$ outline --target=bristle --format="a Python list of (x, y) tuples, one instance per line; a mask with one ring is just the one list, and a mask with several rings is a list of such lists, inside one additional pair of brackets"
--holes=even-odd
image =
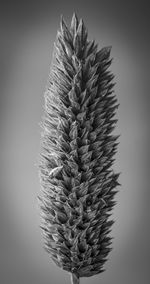
[(114, 172), (112, 166), (115, 161), (114, 157), (118, 145), (117, 140), (120, 136), (111, 134), (116, 125), (117, 121), (114, 117), (119, 104), (113, 89), (115, 84), (113, 81), (115, 76), (108, 69), (111, 63), (110, 52), (112, 51), (110, 46), (102, 48), (98, 51), (98, 46), (94, 41), (87, 41), (87, 30), (82, 19), (79, 20), (74, 12), (72, 19), (70, 30), (61, 16), (60, 31), (58, 32), (55, 46), (56, 50), (55, 56), (56, 64), (52, 66), (48, 88), (44, 95), (45, 101), (44, 115), (42, 125), (43, 131), (41, 137), (41, 155), (39, 166), (40, 176), (40, 180), (42, 187), (42, 196), (38, 199), (40, 200), (43, 223), (41, 227), (43, 231), (46, 251), (50, 254), (53, 261), (61, 268), (71, 273), (72, 284), (79, 284), (80, 277), (88, 277), (104, 272), (104, 265), (112, 248), (110, 247), (112, 238), (109, 234), (114, 221), (109, 219), (111, 215), (111, 211), (115, 204), (114, 198), (117, 192), (116, 187), (121, 184), (118, 182), (119, 174)]

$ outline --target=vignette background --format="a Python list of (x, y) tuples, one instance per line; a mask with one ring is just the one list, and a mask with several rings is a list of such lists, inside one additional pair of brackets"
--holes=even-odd
[(0, 222), (0, 284), (60, 284), (70, 283), (70, 277), (68, 273), (56, 267), (48, 255), (43, 249), (42, 233), (39, 227), (40, 223), (39, 209), (37, 202), (37, 196), (40, 192), (40, 186), (36, 165), (40, 148), (40, 134), (41, 130), (39, 126), (43, 112), (44, 99), (43, 95), (48, 78), (54, 43), (60, 20), (61, 13), (69, 26), (74, 11), (83, 19), (88, 29), (90, 39), (95, 39), (99, 44), (99, 48), (109, 45), (113, 45), (111, 55), (114, 59), (111, 69), (116, 76), (116, 83), (115, 90), (120, 106), (117, 112), (118, 123), (116, 133), (121, 134), (114, 170), (121, 171), (119, 192), (116, 197), (117, 203), (113, 211), (113, 217), (116, 221), (113, 226), (112, 235), (114, 236), (113, 249), (105, 266), (107, 270), (103, 273), (89, 278), (82, 278), (80, 283), (107, 284), (117, 283), (126, 284), (148, 284), (150, 279), (149, 272), (150, 235), (149, 216), (149, 206), (150, 198), (148, 177), (149, 171), (149, 52), (150, 45), (149, 32), (149, 16), (148, 1), (86, 1), (82, 0), (72, 1), (50, 1), (42, 0), (20, 1), (2, 2), (0, 14), (0, 32), (1, 36), (0, 51), (0, 90)]

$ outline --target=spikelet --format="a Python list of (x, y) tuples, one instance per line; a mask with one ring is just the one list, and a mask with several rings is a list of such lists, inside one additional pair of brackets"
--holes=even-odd
[(112, 166), (118, 143), (116, 143), (118, 136), (110, 134), (116, 125), (117, 119), (114, 119), (116, 109), (118, 108), (117, 100), (113, 90), (114, 85), (113, 80), (114, 76), (108, 69), (111, 63), (110, 55), (111, 47), (105, 47), (98, 51), (96, 41), (88, 41), (87, 36), (87, 30), (81, 18), (80, 22), (74, 13), (70, 28), (67, 27), (62, 17), (61, 20), (60, 30), (57, 35), (54, 60), (50, 74), (50, 78), (45, 95), (45, 101), (44, 114), (42, 124), (43, 130), (41, 138), (41, 149), (39, 166), (40, 180), (42, 187), (42, 196), (40, 196), (42, 217), (42, 229), (44, 233), (45, 243), (45, 248), (55, 263), (63, 269), (71, 273), (72, 284), (79, 283), (80, 277), (89, 277), (104, 271), (104, 264), (111, 249), (110, 245), (112, 239), (109, 235), (114, 220), (109, 220), (110, 212), (115, 204), (114, 197), (117, 191), (116, 188), (119, 184), (118, 180), (119, 174), (114, 173)]

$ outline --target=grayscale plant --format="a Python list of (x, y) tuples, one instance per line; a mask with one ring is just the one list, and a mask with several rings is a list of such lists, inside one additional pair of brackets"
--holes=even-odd
[(104, 264), (111, 249), (111, 244), (112, 238), (109, 234), (114, 221), (110, 219), (111, 215), (111, 211), (115, 203), (114, 198), (117, 191), (116, 188), (119, 184), (118, 180), (119, 174), (114, 172), (112, 168), (118, 143), (118, 135), (111, 135), (114, 129), (117, 121), (114, 117), (119, 104), (113, 90), (114, 84), (113, 80), (114, 76), (108, 69), (111, 64), (112, 60), (110, 56), (111, 47), (104, 47), (98, 51), (98, 45), (93, 41), (89, 41), (87, 37), (87, 30), (81, 18), (80, 22), (74, 13), (71, 23), (71, 27), (69, 29), (62, 18), (55, 45), (54, 61), (51, 68), (50, 77), (45, 94), (45, 99), (44, 114), (42, 122), (41, 148), (39, 166), (40, 180), (42, 188), (42, 194), (39, 198), (41, 207), (42, 217), (42, 229), (44, 234), (45, 244), (45, 248), (50, 255), (53, 261), (61, 268), (71, 273), (72, 284), (78, 284), (81, 277), (89, 277), (104, 271)]

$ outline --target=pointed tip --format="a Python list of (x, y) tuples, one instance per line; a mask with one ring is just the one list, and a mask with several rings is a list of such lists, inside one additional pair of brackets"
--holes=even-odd
[(63, 15), (61, 13), (60, 20), (60, 25), (62, 33), (67, 27), (63, 16)]
[(74, 12), (72, 17), (71, 24), (71, 31), (74, 35), (76, 32), (78, 27), (79, 21), (77, 16), (75, 12)]
[(64, 21), (64, 17), (62, 13), (60, 16), (60, 23), (61, 29), (63, 27)]
[(74, 11), (73, 13), (72, 20), (76, 21), (78, 24), (79, 21), (77, 15), (78, 14)]
[(82, 33), (83, 29), (85, 28), (84, 23), (82, 17), (79, 22), (78, 29), (77, 31), (79, 34)]
[(99, 59), (100, 60), (105, 60), (109, 58), (110, 57), (110, 53), (112, 48), (112, 46), (105, 46), (107, 47), (103, 47), (102, 50), (101, 48), (97, 54)]
[(111, 52), (112, 46), (112, 45), (105, 47), (107, 51), (107, 52)]
[(77, 17), (76, 12), (74, 10), (72, 17), (73, 19), (73, 17)]
[(61, 14), (60, 16), (61, 22), (63, 19), (63, 14)]
[(81, 28), (84, 24), (82, 17), (79, 22), (79, 26), (81, 26)]
[(104, 56), (109, 57), (110, 55), (110, 51), (111, 53), (112, 46), (110, 45), (111, 46), (107, 46), (102, 49), (103, 53)]
[[(72, 37), (69, 29), (68, 28), (68, 27), (64, 19), (63, 15), (61, 15), (60, 26), (60, 34), (66, 39), (68, 43), (71, 43), (72, 41)], [(59, 31), (58, 34), (59, 36)]]

